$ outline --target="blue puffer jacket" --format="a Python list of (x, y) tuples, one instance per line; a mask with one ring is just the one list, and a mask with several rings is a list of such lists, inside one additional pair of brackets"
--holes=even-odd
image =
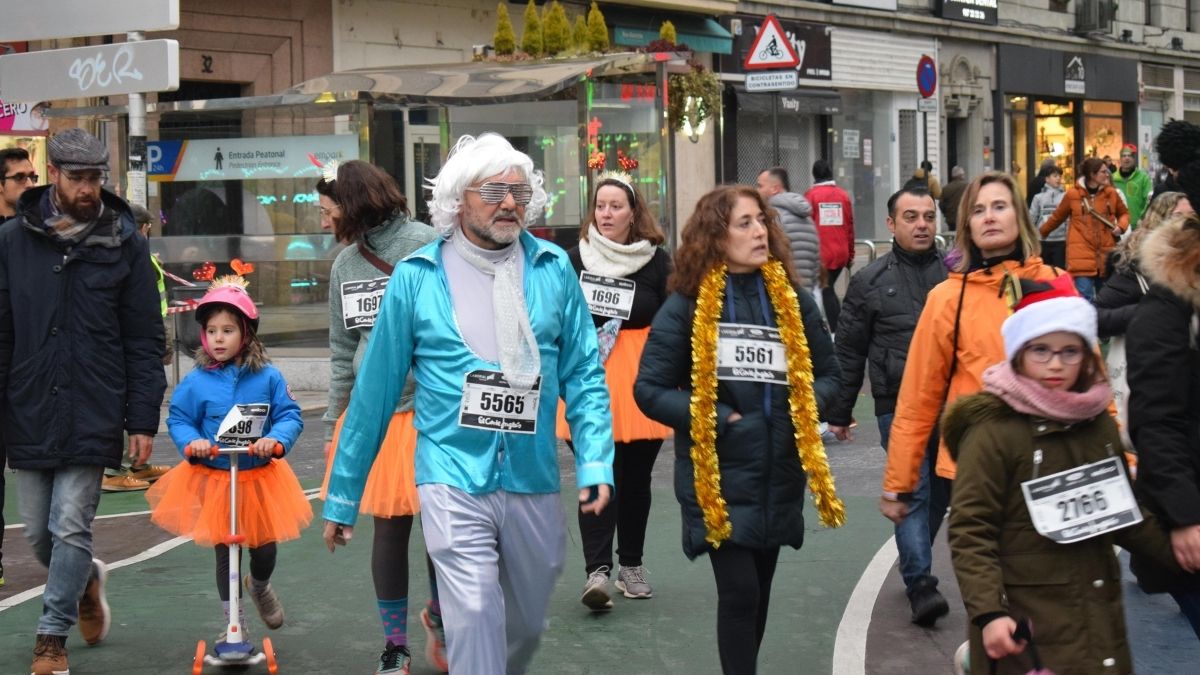
[[(270, 364), (255, 373), (244, 366), (226, 365), (215, 369), (196, 368), (179, 383), (171, 399), (168, 421), (169, 432), (180, 453), (193, 441), (202, 438), (215, 442), (219, 426), (234, 405), (268, 403), (270, 407), (262, 436), (275, 438), (283, 445), (285, 454), (291, 450), (303, 429), (301, 411), (280, 371)], [(249, 469), (267, 464), (271, 459), (250, 455), (238, 455), (238, 469)], [(201, 460), (202, 465), (227, 470), (230, 466), (229, 455), (219, 455), (212, 459)]]
[(389, 283), (352, 394), (331, 473), (323, 517), (345, 525), (355, 523), (363, 488), (410, 369), (415, 377), (416, 479), (417, 484), (446, 484), (472, 494), (487, 494), (501, 489), (513, 493), (540, 494), (559, 492), (560, 480), (554, 431), (558, 398), (566, 400), (567, 419), (574, 439), (577, 483), (580, 488), (612, 483), (613, 444), (609, 398), (593, 323), (575, 272), (564, 250), (522, 232), (521, 241), (525, 256), (524, 291), (532, 327), (539, 345), (542, 371), (536, 434), (505, 433), (459, 426), (459, 416), (465, 374), (476, 369), (499, 370), (499, 364), (481, 359), (466, 345), (459, 334), (441, 254), (442, 239), (420, 248), (397, 265)]
[(51, 236), (43, 223), (50, 210), (50, 186), (29, 189), (20, 197), (17, 216), (0, 225), (0, 431), (11, 469), (51, 469), (68, 465), (120, 466), (124, 432), (155, 435), (166, 382), (161, 362), (165, 343), (158, 291), (146, 239), (137, 235), (130, 207), (117, 195), (101, 190), (103, 210), (94, 227), (74, 246)]

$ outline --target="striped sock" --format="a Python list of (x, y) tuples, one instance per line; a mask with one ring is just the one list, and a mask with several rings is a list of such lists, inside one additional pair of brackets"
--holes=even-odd
[(403, 598), (396, 600), (377, 600), (380, 615), (387, 644), (399, 646), (407, 646), (407, 621), (408, 599)]

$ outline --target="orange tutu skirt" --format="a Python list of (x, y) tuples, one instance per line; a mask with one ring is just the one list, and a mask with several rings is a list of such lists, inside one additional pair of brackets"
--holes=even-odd
[[(605, 365), (606, 379), (610, 395), (614, 442), (628, 442), (640, 440), (664, 439), (672, 435), (673, 430), (646, 417), (638, 407), (633, 397), (633, 389), (643, 351), (651, 328), (621, 330)], [(561, 439), (570, 440), (570, 431), (565, 416), (565, 404), (559, 399), (556, 426), (556, 436)]]
[[(360, 503), (360, 513), (386, 518), (398, 516), (413, 515), (420, 513), (420, 504), (415, 482), (414, 458), (417, 435), (413, 424), (414, 412), (408, 411), (393, 414), (379, 452), (371, 468)], [(345, 418), (344, 411), (335, 425), (331, 456), (327, 458), (325, 476), (320, 495), (322, 499), (326, 498), (329, 480), (340, 434)]]
[[(212, 546), (224, 543), (229, 533), (230, 511), (230, 471), (184, 462), (174, 467), (151, 486), (145, 496), (152, 510), (151, 519), (156, 525), (173, 534), (192, 537), (197, 545)], [(296, 476), (285, 460), (275, 459), (263, 467), (238, 471), (237, 504), (238, 533), (246, 537), (245, 546), (252, 547), (299, 538), (301, 532), (312, 520), (312, 510)]]

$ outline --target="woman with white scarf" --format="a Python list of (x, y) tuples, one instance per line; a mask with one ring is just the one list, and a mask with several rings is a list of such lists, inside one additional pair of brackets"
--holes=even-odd
[[(613, 607), (608, 585), (611, 570), (614, 533), (619, 533), (617, 552), (620, 567), (615, 585), (627, 598), (645, 599), (652, 596), (642, 558), (651, 501), (650, 481), (654, 462), (670, 429), (643, 416), (633, 399), (633, 386), (652, 319), (667, 296), (667, 279), (671, 270), (670, 256), (659, 246), (665, 239), (628, 174), (611, 172), (600, 175), (592, 200), (590, 216), (581, 228), (579, 244), (568, 252), (595, 322), (611, 400), (615, 449), (614, 470), (615, 488), (611, 505), (599, 514), (578, 512), (587, 577), (581, 602), (594, 611), (607, 611)], [(571, 442), (560, 402), (557, 436)]]

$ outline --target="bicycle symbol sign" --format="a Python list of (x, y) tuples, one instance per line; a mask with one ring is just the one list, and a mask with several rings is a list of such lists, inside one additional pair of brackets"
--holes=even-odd
[(774, 15), (768, 15), (764, 20), (752, 44), (746, 54), (744, 68), (748, 70), (761, 69), (787, 69), (797, 67), (800, 63), (800, 59), (777, 19)]

